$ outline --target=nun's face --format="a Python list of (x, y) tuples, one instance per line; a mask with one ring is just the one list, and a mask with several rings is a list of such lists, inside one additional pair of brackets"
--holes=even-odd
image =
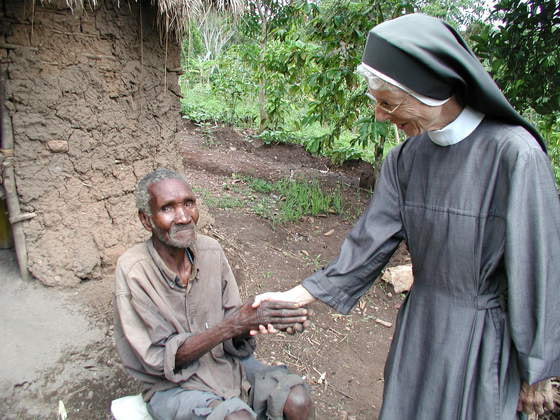
[[(377, 121), (389, 121), (393, 123), (409, 137), (417, 135), (424, 132), (442, 128), (446, 125), (442, 123), (441, 106), (433, 107), (425, 105), (409, 94), (399, 89), (400, 90), (370, 90), (369, 93), (374, 96), (378, 104), (375, 110), (375, 116)], [(387, 111), (395, 109), (390, 113)]]

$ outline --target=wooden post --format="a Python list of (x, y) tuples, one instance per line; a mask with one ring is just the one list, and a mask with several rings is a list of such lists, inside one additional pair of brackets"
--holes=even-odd
[(19, 267), (21, 276), (24, 280), (30, 280), (30, 274), (28, 270), (27, 251), (22, 221), (26, 219), (21, 217), (19, 201), (16, 190), (15, 173), (13, 166), (13, 148), (14, 146), (11, 119), (4, 105), (4, 84), (5, 82), (3, 76), (0, 80), (0, 86), (1, 140), (2, 154), (4, 155), (3, 166), (3, 184), (6, 196), (6, 201), (12, 227), (13, 238)]

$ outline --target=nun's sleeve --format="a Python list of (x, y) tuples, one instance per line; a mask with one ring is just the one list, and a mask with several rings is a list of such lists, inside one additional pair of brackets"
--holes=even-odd
[(303, 281), (302, 285), (316, 298), (331, 306), (341, 313), (347, 314), (372, 284), (388, 261), (403, 238), (403, 229), (399, 204), (399, 192), (397, 176), (397, 147), (388, 156), (382, 166), (381, 173), (372, 198), (366, 211), (357, 222), (343, 242), (339, 255), (331, 264), (315, 273)]
[(519, 366), (523, 380), (531, 384), (547, 378), (560, 375), (560, 204), (550, 164), (546, 155), (540, 150), (535, 148), (519, 155), (510, 170), (510, 192), (508, 202), (505, 251), (505, 262), (508, 281), (508, 320), (513, 342), (518, 354)]

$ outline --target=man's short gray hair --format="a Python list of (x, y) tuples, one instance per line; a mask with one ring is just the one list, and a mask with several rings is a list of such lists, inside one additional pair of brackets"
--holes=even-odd
[(149, 187), (153, 184), (160, 181), (168, 179), (177, 179), (182, 181), (189, 185), (184, 175), (178, 173), (174, 171), (164, 168), (159, 168), (144, 176), (138, 183), (135, 190), (136, 206), (138, 210), (143, 212), (148, 215), (151, 215), (151, 211), (149, 203), (150, 198)]

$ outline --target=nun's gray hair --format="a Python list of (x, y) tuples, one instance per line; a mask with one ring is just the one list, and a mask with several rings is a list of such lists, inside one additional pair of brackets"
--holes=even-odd
[(386, 81), (375, 75), (371, 72), (362, 64), (357, 66), (356, 73), (364, 77), (368, 84), (369, 89), (377, 91), (386, 91), (401, 92), (402, 90), (398, 87)]
[(177, 179), (182, 181), (189, 185), (186, 179), (183, 175), (171, 170), (164, 168), (159, 168), (144, 176), (137, 184), (135, 192), (136, 206), (138, 210), (143, 212), (148, 215), (151, 215), (151, 211), (149, 203), (150, 198), (149, 187), (153, 184), (166, 179)]

